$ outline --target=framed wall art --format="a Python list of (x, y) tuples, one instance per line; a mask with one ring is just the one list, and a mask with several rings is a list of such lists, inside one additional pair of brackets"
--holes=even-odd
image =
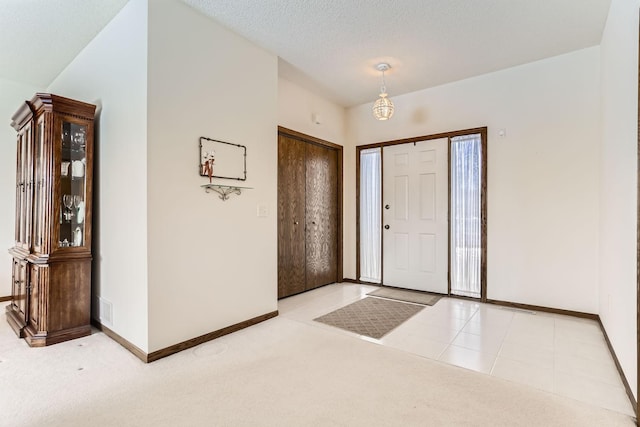
[(213, 139), (205, 137), (200, 137), (199, 144), (200, 149), (199, 172), (201, 176), (209, 177), (210, 183), (213, 178), (218, 178), (244, 181), (247, 179), (246, 160), (246, 146)]

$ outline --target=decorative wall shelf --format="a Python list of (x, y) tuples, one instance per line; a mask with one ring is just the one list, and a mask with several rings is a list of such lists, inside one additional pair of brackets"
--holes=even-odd
[(219, 194), (219, 198), (225, 201), (229, 199), (229, 195), (234, 194), (240, 195), (242, 192), (242, 190), (251, 189), (251, 187), (229, 186), (225, 185), (211, 184), (205, 184), (205, 185), (200, 186), (204, 188), (207, 193), (213, 191)]

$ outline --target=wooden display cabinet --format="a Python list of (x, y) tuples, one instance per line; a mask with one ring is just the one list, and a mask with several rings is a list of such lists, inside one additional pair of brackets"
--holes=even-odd
[(9, 251), (13, 258), (12, 299), (7, 309), (7, 320), (19, 337), (24, 337), (30, 346), (45, 346), (90, 334), (92, 197), (94, 120), (95, 106), (51, 94), (39, 93), (21, 106), (12, 118), (12, 125), (17, 133), (16, 205), (15, 244)]

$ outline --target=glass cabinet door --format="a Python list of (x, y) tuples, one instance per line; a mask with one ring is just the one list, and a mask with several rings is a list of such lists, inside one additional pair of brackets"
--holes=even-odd
[(32, 133), (32, 125), (30, 123), (25, 126), (24, 133), (24, 143), (26, 150), (26, 157), (22, 165), (24, 174), (24, 209), (22, 217), (23, 217), (23, 235), (21, 241), (23, 244), (23, 248), (30, 250), (31, 246), (32, 217), (30, 214), (32, 211), (33, 177), (33, 148), (31, 131)]
[(60, 225), (58, 247), (77, 247), (84, 246), (85, 238), (85, 216), (86, 178), (85, 174), (86, 168), (86, 148), (87, 126), (71, 122), (62, 121), (62, 141), (61, 162), (58, 166), (60, 171), (60, 214), (59, 221)]
[(44, 169), (46, 165), (45, 158), (45, 134), (44, 136), (45, 127), (44, 116), (41, 116), (37, 124), (35, 132), (34, 155), (34, 161), (35, 165), (34, 172), (34, 191), (33, 242), (33, 246), (36, 252), (41, 252), (43, 243), (44, 201), (45, 187), (44, 189), (46, 172)]
[(30, 222), (28, 213), (30, 208), (30, 188), (31, 176), (30, 165), (32, 153), (30, 140), (31, 136), (31, 124), (24, 127), (18, 134), (18, 152), (16, 190), (16, 245), (24, 249), (28, 249), (28, 238)]

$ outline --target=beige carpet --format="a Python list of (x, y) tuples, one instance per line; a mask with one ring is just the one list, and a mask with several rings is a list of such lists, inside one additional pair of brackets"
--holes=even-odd
[(384, 299), (370, 298), (365, 298), (313, 320), (362, 335), (377, 339), (381, 338), (424, 308), (423, 306)]
[(367, 295), (402, 301), (425, 305), (433, 305), (443, 297), (439, 295), (416, 291), (395, 288), (383, 287), (367, 294)]
[(203, 426), (244, 427), (309, 427), (340, 426), (356, 427), (523, 426), (610, 427), (635, 426), (630, 417), (500, 379), (444, 364), (290, 319), (280, 317), (147, 365), (142, 363), (102, 333), (45, 348), (30, 348), (10, 330), (4, 318), (0, 319), (0, 426), (7, 427), (147, 427)]

